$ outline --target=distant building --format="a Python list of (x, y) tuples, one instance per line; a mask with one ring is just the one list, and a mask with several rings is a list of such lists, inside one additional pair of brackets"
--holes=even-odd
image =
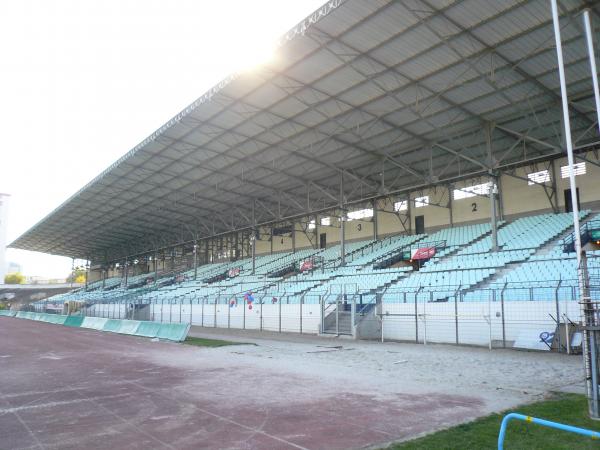
[(7, 242), (6, 241), (7, 231), (8, 209), (8, 201), (10, 196), (7, 194), (0, 193), (0, 284), (4, 284), (4, 277), (7, 272), (6, 249)]
[(7, 274), (16, 273), (22, 273), (22, 267), (20, 264), (10, 261), (12, 262), (8, 262), (7, 267)]

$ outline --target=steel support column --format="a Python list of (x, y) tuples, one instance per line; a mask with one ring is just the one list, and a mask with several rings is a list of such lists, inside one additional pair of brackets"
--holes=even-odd
[(256, 252), (256, 227), (255, 206), (255, 202), (253, 202), (252, 209), (252, 223), (253, 225), (252, 230), (251, 241), (252, 249), (251, 247), (252, 257), (252, 270), (251, 274), (253, 275), (255, 274)]
[[(492, 169), (489, 170), (490, 180), (490, 187), (489, 191), (490, 203), (490, 214), (492, 234), (492, 251), (498, 251), (497, 224), (496, 198), (497, 190), (498, 190), (496, 177)], [(492, 136), (493, 128), (490, 122), (486, 123), (484, 128), (487, 153), (489, 161), (489, 166), (493, 167), (492, 140)]]
[(197, 241), (194, 241), (193, 249), (194, 269), (194, 280), (198, 279), (197, 278), (198, 259), (197, 256), (198, 250), (198, 246)]
[(447, 186), (448, 194), (448, 203), (449, 219), (449, 223), (452, 228), (454, 224), (453, 219), (453, 190), (454, 192), (453, 185), (452, 185), (451, 184)]
[(378, 207), (378, 203), (377, 199), (373, 199), (372, 202), (373, 217), (372, 221), (373, 227), (373, 240), (377, 240), (378, 238), (378, 210), (377, 205)]
[(340, 197), (339, 201), (340, 211), (340, 251), (341, 265), (345, 265), (345, 231), (346, 213), (344, 207), (344, 186), (343, 171), (340, 174)]
[(292, 230), (291, 236), (292, 244), (292, 252), (295, 253), (296, 251), (296, 225), (295, 221), (293, 221), (291, 222)]
[(124, 284), (126, 288), (128, 284), (128, 261), (129, 260), (125, 259), (124, 268)]

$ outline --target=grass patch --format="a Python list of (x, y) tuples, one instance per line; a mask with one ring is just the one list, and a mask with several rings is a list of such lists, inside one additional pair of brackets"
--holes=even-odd
[(257, 345), (252, 343), (236, 342), (223, 340), (211, 339), (197, 337), (193, 337), (187, 336), (183, 344), (185, 344), (202, 347), (220, 347), (234, 345)]
[[(421, 438), (387, 447), (391, 450), (410, 449), (492, 449), (497, 448), (497, 439), (501, 421), (505, 414), (492, 414), (492, 415), (461, 425), (437, 432)], [(505, 441), (505, 449), (600, 449), (600, 442), (586, 437), (566, 432), (551, 429), (518, 421), (511, 421), (508, 426)], [(584, 395), (556, 393), (551, 399), (515, 408), (507, 412), (516, 412), (592, 430), (600, 430), (600, 422), (589, 419), (587, 411), (587, 401)]]

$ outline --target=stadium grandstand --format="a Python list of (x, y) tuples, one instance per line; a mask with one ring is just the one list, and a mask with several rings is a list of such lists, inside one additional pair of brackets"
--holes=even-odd
[(487, 348), (516, 348), (584, 355), (591, 416), (600, 416), (596, 359), (585, 352), (596, 347), (594, 323), (600, 298), (600, 143), (597, 77), (589, 42), (598, 42), (598, 33), (586, 28), (582, 15), (600, 25), (599, 3), (583, 0), (556, 1), (540, 0), (399, 0), (330, 0), (280, 39), (273, 58), (258, 68), (233, 74), (201, 96), (22, 235), (10, 247), (88, 260), (86, 286), (30, 304), (25, 314), (63, 311), (85, 317), (188, 324), (202, 327), (317, 334), (386, 341), (472, 345)]
[[(283, 36), (273, 59), (258, 68), (230, 76), (181, 111), (9, 246), (88, 260), (88, 281), (83, 289), (51, 298), (47, 303), (79, 302), (86, 314), (187, 321), (195, 324), (402, 339), (507, 346), (523, 340), (527, 332), (553, 331), (580, 323), (576, 225), (581, 229), (590, 278), (600, 277), (600, 171), (598, 126), (586, 42), (579, 15), (587, 7), (597, 19), (599, 8), (584, 1), (564, 2), (561, 7), (565, 70), (577, 192), (572, 196), (552, 17), (548, 1), (460, 2), (421, 0), (414, 2), (332, 0)], [(569, 331), (558, 345), (567, 350)], [(573, 222), (574, 197), (579, 221)]]

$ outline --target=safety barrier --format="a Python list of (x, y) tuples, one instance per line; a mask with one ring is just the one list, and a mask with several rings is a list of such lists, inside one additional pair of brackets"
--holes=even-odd
[(106, 323), (108, 319), (104, 318), (94, 317), (89, 317), (85, 316), (83, 321), (81, 325), (82, 328), (94, 329), (95, 330), (102, 331), (104, 326)]
[(118, 319), (108, 319), (102, 329), (102, 331), (113, 332), (118, 333), (118, 332), (120, 325), (120, 320)]
[(136, 333), (138, 336), (154, 338), (157, 337), (158, 332), (161, 327), (161, 323), (157, 322), (153, 322), (141, 321)]
[(122, 334), (135, 335), (138, 333), (136, 333), (140, 323), (140, 321), (130, 320), (120, 320), (120, 322), (118, 332), (118, 333)]
[(81, 316), (69, 315), (64, 322), (63, 326), (74, 327), (81, 327), (83, 320), (83, 316)]
[(189, 331), (190, 325), (186, 323), (173, 323), (169, 324), (163, 323), (160, 327), (156, 337), (160, 339), (165, 339), (179, 342), (184, 341)]
[(0, 310), (0, 316), (5, 316), (25, 319), (72, 327), (92, 329), (100, 331), (111, 332), (122, 334), (161, 339), (179, 342), (184, 341), (189, 331), (190, 325), (186, 323), (166, 323), (119, 319), (111, 319), (73, 315), (64, 315), (19, 311), (17, 312), (4, 310)]
[(504, 446), (504, 441), (506, 433), (507, 424), (512, 420), (520, 420), (528, 423), (532, 423), (547, 427), (564, 431), (578, 434), (589, 437), (594, 440), (600, 439), (600, 433), (585, 429), (537, 418), (516, 413), (509, 413), (504, 417), (502, 421), (498, 438), (498, 450), (503, 450)]

